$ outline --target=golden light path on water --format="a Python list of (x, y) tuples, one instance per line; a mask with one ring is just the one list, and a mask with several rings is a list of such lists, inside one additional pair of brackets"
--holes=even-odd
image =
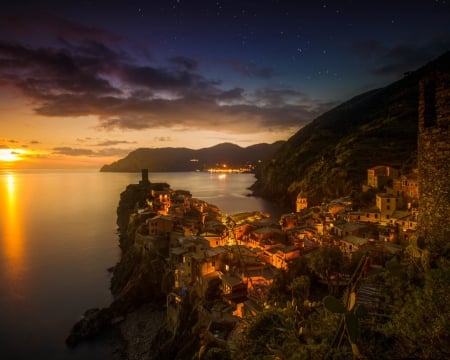
[(24, 298), (24, 291), (22, 279), (25, 271), (24, 246), (23, 225), (21, 222), (20, 211), (17, 202), (16, 176), (12, 173), (8, 173), (3, 176), (2, 185), (0, 189), (0, 196), (3, 200), (3, 215), (1, 220), (1, 244), (4, 260), (4, 271), (8, 287), (15, 298)]

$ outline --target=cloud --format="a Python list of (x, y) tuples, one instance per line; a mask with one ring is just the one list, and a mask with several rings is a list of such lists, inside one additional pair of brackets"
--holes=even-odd
[(153, 141), (158, 142), (168, 142), (172, 141), (172, 138), (169, 136), (162, 136), (160, 137), (155, 137), (154, 136)]
[(95, 144), (95, 146), (111, 146), (123, 144), (135, 144), (138, 142), (134, 141), (114, 140), (106, 140), (99, 143)]
[(56, 147), (52, 149), (52, 154), (58, 155), (75, 156), (73, 157), (83, 156), (94, 157), (117, 156), (122, 156), (127, 154), (132, 150), (128, 149), (112, 148), (107, 148), (96, 151), (91, 149), (83, 148), (61, 147)]
[(170, 58), (169, 61), (174, 64), (183, 68), (188, 71), (192, 71), (196, 70), (198, 66), (198, 62), (196, 60), (186, 57), (182, 56), (178, 56), (176, 57)]
[(274, 70), (270, 67), (259, 67), (253, 63), (246, 63), (234, 60), (235, 61), (229, 61), (228, 64), (233, 70), (241, 74), (243, 74), (249, 77), (256, 77), (266, 79), (270, 79), (275, 75)]
[(54, 148), (53, 149), (53, 154), (65, 155), (74, 156), (90, 156), (94, 155), (94, 151), (90, 149), (77, 148), (65, 147), (56, 147)]
[(18, 144), (19, 142), (19, 141), (12, 139), (0, 138), (0, 149), (8, 149), (12, 147), (10, 146), (15, 146), (10, 144)]
[(8, 38), (11, 33), (18, 34), (25, 36), (35, 36), (37, 28), (40, 34), (44, 34), (61, 39), (67, 37), (76, 40), (83, 41), (88, 40), (104, 42), (116, 43), (120, 41), (121, 37), (116, 34), (100, 28), (92, 26), (84, 26), (53, 14), (36, 10), (32, 16), (0, 16), (0, 32)]
[[(215, 130), (230, 133), (249, 133), (264, 132), (268, 130), (284, 132), (287, 128), (297, 129), (317, 116), (330, 105), (309, 98), (300, 91), (287, 88), (279, 89), (263, 88), (250, 91), (242, 87), (226, 88), (220, 80), (209, 78), (200, 72), (197, 60), (182, 56), (171, 57), (167, 63), (152, 63), (150, 59), (134, 59), (131, 53), (112, 45), (114, 41), (120, 43), (120, 39), (100, 29), (83, 27), (59, 18), (51, 17), (53, 24), (46, 24), (45, 31), (58, 36), (58, 41), (46, 46), (27, 45), (23, 43), (0, 41), (0, 81), (21, 90), (32, 101), (35, 113), (46, 117), (70, 118), (90, 115), (98, 118), (98, 129), (105, 130), (117, 129), (128, 130), (138, 130), (158, 128)], [(228, 64), (236, 71), (247, 76), (269, 79), (275, 75), (271, 68), (233, 61)], [(93, 156), (97, 154), (90, 149), (62, 147), (54, 149), (55, 153)], [(98, 142), (97, 146), (113, 146), (128, 143), (117, 141)], [(39, 17), (24, 27), (27, 31), (41, 22)], [(16, 26), (22, 23), (16, 20)]]

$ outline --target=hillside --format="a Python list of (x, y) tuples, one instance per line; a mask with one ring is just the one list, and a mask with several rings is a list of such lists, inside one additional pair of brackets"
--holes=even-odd
[(287, 141), (273, 157), (262, 165), (256, 175), (258, 180), (252, 187), (255, 194), (292, 206), (298, 193), (302, 191), (306, 193), (312, 203), (319, 203), (324, 200), (348, 194), (354, 188), (359, 188), (366, 178), (367, 168), (381, 164), (402, 167), (410, 168), (416, 166), (418, 119), (418, 86), (419, 80), (433, 70), (449, 71), (450, 51), (439, 58), (386, 87), (370, 91), (355, 97), (320, 116), (299, 131)]
[(204, 170), (224, 164), (231, 168), (239, 168), (257, 164), (261, 161), (268, 159), (282, 146), (283, 142), (279, 141), (272, 144), (258, 144), (244, 148), (234, 144), (228, 143), (221, 144), (208, 148), (196, 150), (185, 148), (144, 148), (138, 149), (130, 153), (124, 158), (113, 163), (102, 167), (100, 171), (107, 172), (137, 172), (145, 168), (152, 172), (192, 171), (199, 170)]

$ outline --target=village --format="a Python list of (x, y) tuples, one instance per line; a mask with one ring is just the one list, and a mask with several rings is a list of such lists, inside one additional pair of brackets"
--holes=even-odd
[[(363, 185), (362, 192), (375, 194), (375, 200), (371, 207), (355, 209), (351, 197), (336, 199), (318, 206), (308, 206), (308, 198), (302, 192), (297, 195), (295, 212), (284, 214), (276, 221), (267, 214), (257, 212), (223, 215), (218, 207), (195, 198), (188, 191), (165, 188), (151, 191), (145, 205), (135, 209), (129, 221), (139, 224), (134, 235), (134, 246), (146, 250), (155, 251), (165, 257), (170, 269), (173, 281), (172, 290), (167, 297), (167, 320), (175, 328), (183, 298), (187, 290), (194, 291), (203, 300), (202, 315), (208, 325), (207, 335), (215, 342), (225, 346), (234, 328), (244, 316), (262, 311), (266, 293), (278, 270), (287, 270), (292, 262), (303, 256), (307, 257), (321, 247), (338, 247), (349, 261), (358, 250), (370, 252), (370, 263), (372, 267), (383, 266), (387, 259), (403, 251), (417, 228), (418, 204), (418, 180), (417, 171), (401, 176), (398, 169), (388, 166), (376, 166), (367, 170), (367, 182)], [(143, 170), (141, 184), (149, 184), (148, 171)], [(344, 287), (350, 279), (335, 274)]]

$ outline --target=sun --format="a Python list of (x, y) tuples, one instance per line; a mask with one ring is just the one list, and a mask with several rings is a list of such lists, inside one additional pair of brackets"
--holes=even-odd
[(0, 149), (0, 161), (7, 162), (12, 162), (22, 160), (21, 155), (27, 154), (26, 153), (26, 151), (21, 149)]

